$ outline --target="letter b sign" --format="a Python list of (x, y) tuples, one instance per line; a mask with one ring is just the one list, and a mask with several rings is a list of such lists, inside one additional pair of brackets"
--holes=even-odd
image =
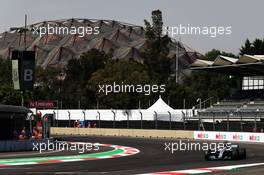
[(22, 67), (22, 77), (21, 75), (22, 83), (22, 89), (25, 90), (31, 90), (33, 89), (34, 81), (35, 75), (34, 77), (35, 69), (35, 52), (33, 51), (23, 51), (22, 58), (23, 56)]
[(12, 51), (12, 72), (14, 87), (14, 89), (19, 90), (32, 90), (33, 88), (34, 83), (35, 65), (35, 51), (22, 51), (14, 50), (16, 51)]
[(25, 82), (29, 81), (33, 81), (33, 70), (31, 69), (25, 69), (24, 72), (24, 81), (27, 81)]

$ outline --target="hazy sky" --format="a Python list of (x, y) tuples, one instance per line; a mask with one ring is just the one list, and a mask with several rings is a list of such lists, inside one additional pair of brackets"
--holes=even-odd
[(251, 41), (256, 38), (264, 38), (264, 30), (263, 13), (264, 1), (256, 0), (170, 0), (1, 0), (0, 11), (0, 30), (14, 26), (19, 26), (23, 25), (24, 19), (24, 14), (28, 14), (28, 18), (29, 23), (40, 22), (40, 21), (70, 18), (74, 17), (79, 18), (112, 19), (119, 21), (126, 22), (138, 25), (143, 25), (143, 19), (150, 19), (151, 11), (155, 9), (160, 9), (163, 13), (163, 18), (165, 26), (173, 26), (186, 25), (202, 27), (205, 26), (232, 26), (232, 34), (213, 38), (208, 36), (196, 35), (185, 35), (177, 36), (176, 38), (180, 37), (182, 41), (199, 52), (204, 53), (214, 48), (229, 52), (238, 53), (240, 47), (248, 37)]

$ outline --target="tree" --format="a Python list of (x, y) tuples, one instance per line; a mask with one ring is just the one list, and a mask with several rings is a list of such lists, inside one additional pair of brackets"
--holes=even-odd
[(46, 67), (48, 68), (44, 69), (40, 67), (36, 67), (35, 79), (35, 85), (36, 85), (34, 89), (33, 94), (35, 100), (46, 100), (44, 99), (54, 100), (59, 98), (60, 89), (61, 87), (59, 78), (61, 70), (60, 68), (50, 67)]
[(250, 54), (253, 54), (253, 48), (251, 42), (250, 43), (249, 39), (246, 39), (244, 46), (243, 45), (240, 49), (240, 55), (248, 54), (252, 55)]
[(93, 73), (97, 70), (103, 68), (107, 62), (109, 57), (109, 55), (105, 54), (105, 53), (95, 49), (92, 49), (87, 52), (82, 54), (80, 58), (81, 59), (73, 59), (68, 62), (66, 69), (66, 81), (71, 80), (69, 81), (83, 82), (88, 81)]
[(244, 46), (243, 45), (240, 49), (240, 55), (248, 54), (249, 55), (264, 55), (264, 38), (263, 40), (256, 38), (258, 39), (256, 39), (251, 43), (248, 38), (247, 41), (246, 39)]
[(264, 50), (262, 50), (263, 48), (262, 49), (263, 44), (262, 40), (258, 39), (254, 39), (256, 40), (253, 42), (253, 54), (256, 55), (260, 55), (264, 53)]
[(110, 56), (106, 54), (105, 53), (95, 49), (92, 49), (87, 52), (82, 54), (80, 58), (78, 59), (73, 59), (69, 61), (65, 69), (65, 72), (66, 76), (64, 81), (63, 82), (62, 87), (62, 91), (61, 96), (64, 102), (64, 106), (70, 108), (74, 107), (74, 108), (78, 107), (78, 101), (81, 101), (83, 107), (84, 106), (91, 107), (91, 105), (96, 103), (95, 93), (94, 89), (88, 89), (86, 88), (89, 81), (93, 73), (100, 69), (103, 69), (107, 63)]
[(214, 61), (218, 55), (228, 56), (229, 57), (237, 58), (237, 56), (232, 53), (229, 53), (215, 49), (212, 49), (212, 50), (208, 52), (205, 54), (205, 58), (210, 61)]
[[(195, 72), (195, 71), (188, 77), (186, 77), (184, 84), (183, 84), (189, 92), (192, 92), (192, 96), (196, 98), (192, 99), (194, 100), (198, 98), (203, 98), (203, 101), (204, 100), (210, 97), (217, 97), (220, 99), (227, 97), (229, 95), (229, 91), (231, 87), (235, 86), (235, 82), (233, 78), (231, 78), (227, 75), (222, 74), (213, 72)], [(235, 55), (231, 53), (227, 53), (219, 50), (213, 49), (205, 54), (206, 59), (213, 61), (218, 55), (220, 55), (232, 57), (236, 57)], [(193, 105), (197, 102), (193, 101)]]
[(120, 60), (116, 61), (112, 61), (107, 64), (104, 69), (101, 69), (95, 72), (92, 76), (89, 84), (89, 88), (86, 89), (96, 89), (97, 93), (97, 97), (100, 102), (100, 107), (107, 108), (118, 108), (122, 109), (131, 108), (137, 108), (139, 98), (142, 100), (142, 104), (146, 104), (147, 98), (143, 93), (134, 93), (130, 92), (124, 93), (125, 92), (115, 93), (110, 93), (106, 95), (104, 92), (99, 92), (99, 86), (106, 85), (113, 85), (114, 83), (120, 85), (143, 85), (152, 83), (148, 74), (147, 68), (143, 65), (132, 60)]
[(12, 79), (11, 64), (11, 60), (9, 59), (3, 59), (1, 56), (0, 58), (0, 84), (8, 84), (12, 83)]
[(169, 52), (168, 43), (169, 45), (170, 40), (168, 36), (167, 35), (163, 36), (162, 35), (162, 29), (163, 25), (162, 18), (162, 13), (160, 10), (156, 10), (152, 12), (152, 24), (146, 20), (144, 20), (145, 24), (145, 31), (146, 29), (145, 36), (147, 41), (146, 42), (147, 44), (146, 49), (143, 55), (144, 62), (149, 68), (150, 74), (152, 78), (157, 77), (158, 80), (162, 81), (167, 79), (170, 73), (170, 60), (167, 56)]

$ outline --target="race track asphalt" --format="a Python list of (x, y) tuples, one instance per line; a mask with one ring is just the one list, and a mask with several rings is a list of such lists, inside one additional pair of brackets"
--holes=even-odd
[[(179, 140), (175, 139), (159, 139), (116, 137), (74, 136), (55, 136), (61, 140), (87, 142), (95, 142), (107, 144), (112, 144), (133, 147), (141, 151), (138, 154), (124, 157), (115, 158), (98, 160), (81, 161), (61, 163), (46, 164), (32, 165), (14, 166), (0, 167), (0, 174), (10, 175), (13, 174), (39, 174), (43, 175), (52, 174), (109, 174), (113, 175), (124, 174), (136, 174), (158, 172), (163, 171), (184, 170), (186, 169), (203, 168), (221, 166), (243, 164), (249, 163), (264, 162), (264, 145), (254, 144), (240, 144), (241, 147), (245, 147), (247, 150), (247, 154), (248, 158), (246, 160), (226, 161), (205, 161), (203, 151), (177, 151), (172, 154), (169, 150), (165, 150), (165, 143), (179, 143)], [(239, 175), (250, 171), (250, 168), (237, 170)], [(254, 175), (263, 174), (263, 166), (259, 168), (259, 172), (254, 173)], [(194, 142), (191, 140), (185, 140), (186, 143)], [(225, 172), (225, 174), (230, 174), (233, 172)], [(258, 169), (258, 166), (253, 169)], [(220, 172), (216, 174), (222, 174)]]

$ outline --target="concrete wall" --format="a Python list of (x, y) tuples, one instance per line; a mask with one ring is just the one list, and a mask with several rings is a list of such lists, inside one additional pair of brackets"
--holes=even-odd
[(192, 139), (194, 138), (193, 131), (173, 130), (155, 130), (135, 129), (108, 129), (102, 128), (104, 129), (98, 128), (64, 128), (52, 127), (51, 130), (51, 134), (54, 135), (84, 135), (105, 136), (117, 136), (138, 137), (144, 137), (173, 138), (185, 138)]
[(260, 142), (264, 143), (264, 133), (256, 133), (234, 132), (218, 132), (196, 131), (173, 130), (169, 130), (135, 129), (118, 129), (96, 128), (67, 128), (51, 127), (51, 135), (71, 135), (104, 136), (117, 136), (134, 137), (157, 138), (175, 138), (205, 140), (216, 140), (223, 141), (225, 140), (241, 142), (252, 142), (256, 143)]

